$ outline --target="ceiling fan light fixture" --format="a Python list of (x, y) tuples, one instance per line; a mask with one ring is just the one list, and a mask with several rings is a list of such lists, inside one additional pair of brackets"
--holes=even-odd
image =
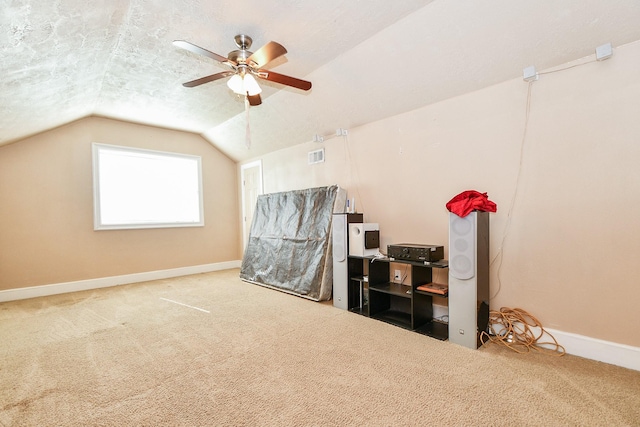
[(246, 95), (247, 93), (251, 96), (261, 93), (261, 89), (257, 82), (253, 76), (249, 74), (245, 74), (244, 77), (238, 74), (234, 74), (228, 81), (227, 84), (230, 89), (235, 93), (239, 95)]
[(244, 95), (245, 94), (244, 89), (244, 84), (243, 80), (241, 76), (237, 74), (234, 74), (227, 82), (227, 86), (235, 93), (240, 95)]
[(255, 78), (250, 74), (245, 74), (244, 79), (244, 89), (246, 93), (251, 96), (257, 95), (262, 92), (262, 91)]

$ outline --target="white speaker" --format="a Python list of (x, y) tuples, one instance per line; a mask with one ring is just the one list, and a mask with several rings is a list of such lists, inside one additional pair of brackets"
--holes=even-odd
[(333, 261), (333, 305), (338, 308), (348, 310), (348, 271), (347, 248), (347, 213), (333, 214), (332, 225)]
[(473, 278), (475, 274), (476, 260), (475, 254), (476, 252), (476, 244), (477, 240), (475, 234), (477, 213), (473, 212), (465, 217), (460, 217), (450, 212), (450, 256), (449, 271), (452, 276), (461, 280), (467, 280)]
[(349, 255), (354, 256), (363, 256), (361, 257), (376, 255), (379, 249), (379, 227), (377, 223), (351, 223), (349, 226)]
[(461, 345), (475, 349), (479, 347), (479, 333), (486, 329), (488, 321), (489, 305), (489, 213), (475, 211), (464, 217), (451, 213), (449, 219), (449, 293), (448, 297), (449, 311), (449, 341)]

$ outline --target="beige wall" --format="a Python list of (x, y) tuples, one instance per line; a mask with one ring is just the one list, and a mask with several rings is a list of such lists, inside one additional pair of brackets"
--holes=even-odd
[[(0, 148), (0, 290), (120, 275), (236, 260), (241, 256), (238, 241), (239, 223), (236, 164), (197, 135), (95, 117), (90, 117)], [(205, 227), (98, 231), (93, 231), (92, 142), (96, 142), (197, 155), (202, 157), (205, 222)]]
[[(448, 213), (444, 204), (458, 193), (471, 188), (486, 193), (498, 206), (498, 212), (491, 215), (491, 308), (520, 307), (537, 317), (545, 327), (633, 346), (640, 346), (640, 279), (638, 265), (640, 255), (640, 89), (640, 43), (616, 48), (613, 58), (542, 76), (531, 86), (530, 117), (523, 145), (528, 84), (519, 79), (351, 130), (348, 137), (332, 138), (323, 144), (307, 143), (262, 157), (265, 193), (332, 184), (346, 188), (367, 221), (380, 223), (382, 248), (391, 243), (409, 242), (448, 245)], [(320, 147), (326, 148), (326, 163), (307, 166), (307, 152)]]

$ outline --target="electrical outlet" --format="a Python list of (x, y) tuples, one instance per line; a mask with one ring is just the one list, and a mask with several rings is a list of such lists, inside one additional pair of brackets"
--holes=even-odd
[(400, 283), (402, 279), (401, 276), (401, 270), (397, 270), (397, 268), (394, 272), (394, 281), (398, 283)]

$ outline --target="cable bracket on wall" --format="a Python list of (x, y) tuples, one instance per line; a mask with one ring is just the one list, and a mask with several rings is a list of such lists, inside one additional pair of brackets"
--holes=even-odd
[[(545, 71), (538, 73), (534, 65), (532, 65), (523, 69), (523, 80), (526, 82), (538, 81), (540, 74), (547, 74), (559, 72), (594, 62), (594, 60), (588, 60), (590, 61), (576, 63), (565, 67), (548, 71)], [(603, 61), (612, 57), (613, 53), (613, 49), (611, 43), (607, 43), (600, 46), (595, 49), (595, 61)]]
[(536, 69), (534, 65), (529, 66), (523, 69), (523, 78), (525, 82), (537, 81), (539, 78), (539, 76)]
[(348, 134), (348, 130), (343, 128), (338, 128), (334, 134), (328, 134), (324, 135), (316, 134), (313, 137), (312, 141), (315, 142), (323, 142), (332, 138), (340, 136), (347, 136)]

